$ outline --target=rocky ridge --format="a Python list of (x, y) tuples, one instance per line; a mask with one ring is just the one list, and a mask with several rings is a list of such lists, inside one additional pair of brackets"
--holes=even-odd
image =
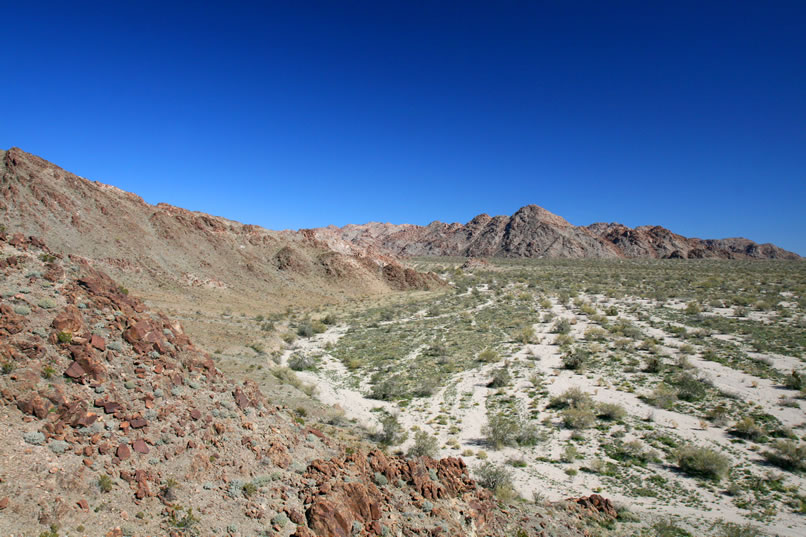
[(71, 535), (275, 535), (279, 536), (452, 535), (548, 535), (560, 528), (569, 536), (586, 535), (585, 521), (612, 521), (617, 514), (609, 502), (597, 496), (575, 500), (549, 510), (526, 504), (501, 508), (490, 492), (477, 486), (461, 459), (400, 458), (362, 444), (346, 446), (324, 424), (314, 428), (284, 407), (274, 405), (252, 382), (236, 383), (224, 378), (209, 355), (191, 342), (181, 324), (153, 311), (85, 259), (52, 252), (40, 239), (0, 231), (0, 413), (3, 425), (0, 444), (0, 532), (4, 535), (36, 535), (49, 528)]
[(0, 223), (25, 234), (42, 237), (58, 253), (80, 255), (148, 299), (163, 293), (171, 303), (179, 296), (187, 296), (189, 301), (238, 302), (269, 304), (278, 309), (291, 305), (313, 305), (341, 300), (345, 297), (366, 295), (406, 289), (426, 289), (443, 285), (434, 274), (421, 274), (403, 266), (395, 259), (372, 248), (332, 238), (320, 240), (310, 231), (274, 231), (164, 204), (150, 205), (137, 195), (74, 175), (45, 160), (16, 148), (0, 152)]
[(799, 259), (798, 255), (771, 244), (760, 244), (741, 238), (710, 240), (683, 237), (659, 226), (642, 226), (634, 229), (618, 224), (599, 223), (588, 226), (574, 226), (561, 217), (535, 205), (527, 205), (511, 216), (478, 215), (466, 224), (434, 222), (426, 226), (382, 224), (349, 225), (342, 228), (332, 227), (315, 229), (315, 236), (321, 240), (339, 239), (398, 256), (440, 256), (534, 258), (682, 258), (690, 259), (711, 258), (738, 259)]

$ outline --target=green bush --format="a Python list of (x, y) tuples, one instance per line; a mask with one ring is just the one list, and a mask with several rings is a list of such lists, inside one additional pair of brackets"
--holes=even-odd
[(313, 357), (300, 354), (293, 354), (288, 360), (288, 365), (292, 370), (297, 371), (312, 369), (316, 366), (316, 359)]
[(651, 394), (648, 395), (644, 398), (652, 405), (662, 409), (668, 409), (672, 407), (677, 400), (677, 391), (673, 388), (663, 383), (661, 383), (655, 387)]
[(790, 375), (787, 376), (784, 382), (785, 387), (789, 389), (795, 390), (799, 390), (803, 389), (806, 384), (804, 381), (804, 375), (796, 370), (793, 370)]
[(566, 334), (570, 333), (571, 329), (571, 324), (568, 319), (562, 318), (556, 322), (553, 328), (552, 327), (552, 332), (558, 334)]
[(561, 414), (564, 426), (571, 429), (585, 429), (593, 426), (595, 422), (595, 417), (593, 411), (589, 408), (580, 408), (570, 407), (562, 410)]
[(65, 331), (61, 331), (57, 334), (57, 338), (60, 343), (70, 343), (72, 340), (73, 336), (71, 332)]
[(510, 384), (511, 380), (511, 376), (507, 367), (505, 366), (494, 370), (493, 375), (491, 380), (488, 384), (488, 387), (493, 388), (498, 388), (506, 386)]
[(626, 416), (626, 411), (621, 405), (614, 403), (602, 403), (597, 406), (597, 417), (605, 420), (614, 421), (618, 421), (622, 419)]
[(408, 450), (408, 456), (411, 457), (427, 456), (433, 458), (437, 456), (439, 450), (439, 446), (437, 438), (422, 430), (416, 432), (413, 446)]
[(566, 369), (577, 371), (583, 369), (590, 356), (590, 352), (588, 350), (581, 348), (576, 348), (564, 355), (562, 359), (563, 367)]
[(549, 404), (549, 408), (555, 408), (560, 409), (569, 407), (578, 408), (589, 408), (593, 406), (593, 402), (589, 394), (583, 391), (578, 387), (571, 387), (561, 394), (552, 398)]
[(693, 446), (684, 446), (677, 449), (675, 454), (679, 468), (690, 476), (700, 477), (717, 481), (721, 480), (730, 470), (730, 461), (727, 457), (712, 449), (703, 447)]
[(489, 462), (484, 462), (475, 469), (474, 473), (477, 483), (482, 487), (493, 491), (503, 486), (512, 486), (512, 475), (505, 467)]
[(379, 400), (390, 401), (402, 398), (406, 395), (406, 389), (402, 379), (398, 374), (384, 379), (381, 382), (374, 384), (368, 395), (370, 398)]
[(379, 421), (381, 425), (381, 430), (376, 435), (376, 440), (383, 445), (388, 446), (397, 445), (405, 441), (408, 435), (403, 428), (395, 414), (384, 412)]
[(504, 411), (488, 413), (488, 422), (482, 429), (482, 433), (485, 437), (487, 443), (496, 449), (499, 449), (505, 446), (524, 446), (536, 444), (539, 440), (539, 434), (535, 425), (526, 418), (518, 413), (508, 413)]
[(687, 372), (684, 372), (674, 377), (672, 381), (673, 385), (677, 388), (677, 397), (682, 400), (687, 401), (697, 401), (703, 399), (707, 393), (706, 386), (710, 383), (702, 378), (693, 375)]
[(498, 353), (491, 349), (486, 349), (479, 353), (478, 357), (479, 361), (485, 362), (489, 363), (496, 362), (500, 359)]
[(98, 477), (97, 484), (102, 493), (106, 493), (111, 491), (113, 487), (113, 483), (111, 478), (107, 474), (103, 474)]
[(784, 439), (778, 439), (773, 445), (773, 450), (764, 452), (764, 456), (769, 462), (786, 470), (802, 470), (806, 469), (806, 444), (802, 443), (798, 444), (794, 440)]
[(742, 438), (746, 438), (752, 440), (758, 440), (763, 437), (765, 432), (763, 428), (755, 423), (752, 417), (746, 416), (735, 423), (730, 432), (734, 435)]

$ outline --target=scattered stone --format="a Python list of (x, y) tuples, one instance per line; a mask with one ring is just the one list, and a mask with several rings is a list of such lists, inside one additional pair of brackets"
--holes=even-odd
[(131, 455), (131, 450), (127, 444), (120, 444), (116, 451), (116, 455), (120, 460), (124, 460), (128, 459)]

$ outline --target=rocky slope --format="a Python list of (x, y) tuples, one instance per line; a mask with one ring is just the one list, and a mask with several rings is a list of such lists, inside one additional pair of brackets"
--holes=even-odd
[(260, 303), (278, 309), (291, 305), (314, 305), (354, 296), (404, 289), (421, 289), (441, 285), (435, 276), (419, 274), (368, 248), (338, 240), (320, 241), (310, 232), (274, 231), (164, 204), (150, 205), (137, 196), (114, 187), (83, 179), (20, 149), (13, 148), (0, 154), (0, 222), (25, 234), (43, 237), (56, 252), (81, 255), (142, 295), (153, 299), (163, 295), (167, 304), (181, 297), (188, 301)]
[(709, 258), (742, 259), (799, 259), (798, 255), (770, 244), (757, 244), (749, 240), (740, 238), (709, 240), (683, 237), (659, 226), (642, 226), (634, 229), (618, 224), (595, 224), (585, 227), (572, 225), (563, 218), (535, 205), (530, 205), (522, 208), (510, 217), (479, 215), (466, 224), (434, 222), (426, 226), (381, 224), (349, 225), (342, 228), (329, 227), (315, 230), (317, 239), (340, 239), (400, 256), (440, 256), (538, 258)]
[(39, 239), (0, 232), (0, 415), (0, 535), (105, 535), (109, 537), (159, 535), (301, 536), (433, 535), (588, 535), (586, 527), (613, 526), (617, 514), (609, 502), (595, 495), (549, 509), (523, 503), (501, 509), (489, 491), (477, 487), (461, 459), (399, 458), (357, 443), (347, 446), (335, 438), (336, 428), (323, 425), (313, 428), (284, 408), (273, 405), (253, 383), (233, 383), (222, 376), (207, 353), (193, 345), (179, 323), (149, 309), (85, 259), (51, 252)]

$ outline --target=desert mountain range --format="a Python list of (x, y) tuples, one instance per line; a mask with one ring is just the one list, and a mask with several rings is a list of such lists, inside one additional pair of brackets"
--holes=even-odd
[(41, 237), (57, 252), (81, 256), (155, 304), (172, 304), (181, 299), (187, 308), (212, 300), (235, 305), (265, 303), (277, 310), (294, 305), (318, 305), (397, 290), (428, 289), (444, 285), (436, 275), (419, 273), (405, 266), (403, 259), (410, 256), (445, 256), (531, 258), (675, 258), (796, 259), (800, 256), (770, 244), (758, 244), (746, 239), (704, 240), (684, 237), (659, 226), (644, 226), (633, 229), (617, 224), (572, 225), (563, 218), (535, 205), (527, 205), (511, 216), (479, 215), (466, 224), (434, 222), (426, 226), (373, 223), (291, 231), (275, 231), (165, 204), (151, 205), (135, 194), (102, 183), (84, 179), (17, 147), (0, 152), (0, 210), (3, 224), (26, 235)]
[(735, 238), (708, 240), (684, 237), (660, 226), (643, 226), (632, 228), (616, 223), (597, 223), (587, 226), (574, 226), (561, 217), (535, 205), (527, 205), (511, 216), (478, 215), (466, 224), (434, 222), (426, 226), (373, 223), (316, 229), (316, 237), (322, 240), (344, 240), (365, 248), (369, 247), (397, 256), (443, 256), (529, 258), (671, 258), (695, 259), (708, 258), (739, 259), (799, 259), (798, 255), (771, 244), (758, 244), (745, 238)]

